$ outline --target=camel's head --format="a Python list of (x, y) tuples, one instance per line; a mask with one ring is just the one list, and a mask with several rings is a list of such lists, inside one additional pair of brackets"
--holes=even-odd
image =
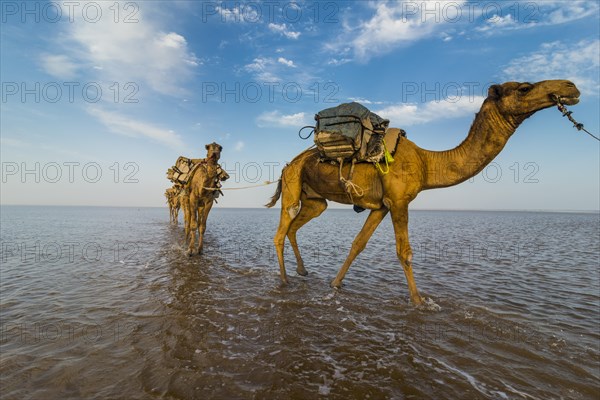
[(530, 116), (537, 111), (556, 105), (557, 100), (566, 105), (573, 105), (578, 103), (580, 93), (575, 84), (567, 80), (548, 80), (535, 83), (529, 83), (509, 82), (491, 86), (488, 91), (488, 101), (493, 101), (502, 115), (515, 118), (519, 122)]
[(207, 159), (214, 161), (212, 162), (217, 162), (220, 158), (220, 157), (222, 150), (222, 146), (218, 144), (215, 142), (208, 144), (205, 147), (207, 151)]

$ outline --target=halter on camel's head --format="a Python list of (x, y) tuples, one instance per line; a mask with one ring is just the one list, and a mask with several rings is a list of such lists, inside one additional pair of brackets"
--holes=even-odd
[(222, 150), (222, 146), (215, 142), (205, 145), (205, 147), (207, 151), (207, 160), (210, 160), (214, 162), (218, 162), (219, 161)]
[(220, 186), (220, 181), (224, 181), (228, 179), (229, 175), (224, 171), (218, 163), (222, 150), (222, 146), (215, 142), (205, 145), (207, 151), (207, 155), (206, 160), (215, 167), (214, 169), (205, 164), (205, 167), (209, 175), (208, 179), (212, 181), (211, 188), (215, 185), (215, 189), (219, 190)]
[(493, 101), (501, 115), (512, 118), (519, 123), (536, 112), (556, 105), (559, 98), (563, 104), (572, 105), (577, 104), (580, 93), (575, 84), (567, 80), (548, 80), (535, 83), (522, 82), (509, 82), (493, 85), (489, 88), (487, 101)]

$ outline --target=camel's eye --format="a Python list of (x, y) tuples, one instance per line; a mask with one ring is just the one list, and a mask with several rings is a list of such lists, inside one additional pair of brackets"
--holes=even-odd
[(519, 93), (521, 94), (525, 94), (529, 92), (533, 87), (532, 85), (523, 85), (518, 88)]

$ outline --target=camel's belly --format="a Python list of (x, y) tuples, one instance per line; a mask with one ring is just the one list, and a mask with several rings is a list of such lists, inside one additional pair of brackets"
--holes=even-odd
[[(320, 196), (328, 200), (344, 204), (354, 204), (367, 209), (377, 209), (383, 207), (382, 198), (382, 184), (374, 168), (369, 164), (358, 164), (355, 166), (349, 189), (351, 196), (346, 191), (343, 184), (339, 178), (339, 166), (326, 163), (319, 163), (311, 167), (305, 175), (304, 180), (311, 190), (304, 190), (311, 197)], [(342, 169), (342, 176), (347, 180), (350, 173), (350, 163)]]

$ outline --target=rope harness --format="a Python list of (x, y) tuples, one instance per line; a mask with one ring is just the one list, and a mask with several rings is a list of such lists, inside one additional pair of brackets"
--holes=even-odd
[(576, 121), (572, 116), (572, 111), (569, 111), (566, 107), (561, 101), (561, 97), (555, 94), (551, 94), (550, 96), (552, 100), (556, 103), (558, 110), (561, 112), (563, 117), (567, 117), (570, 122), (572, 122), (574, 127), (579, 131), (583, 130), (586, 133), (595, 139), (600, 141), (600, 138), (594, 135), (585, 129), (583, 124)]

